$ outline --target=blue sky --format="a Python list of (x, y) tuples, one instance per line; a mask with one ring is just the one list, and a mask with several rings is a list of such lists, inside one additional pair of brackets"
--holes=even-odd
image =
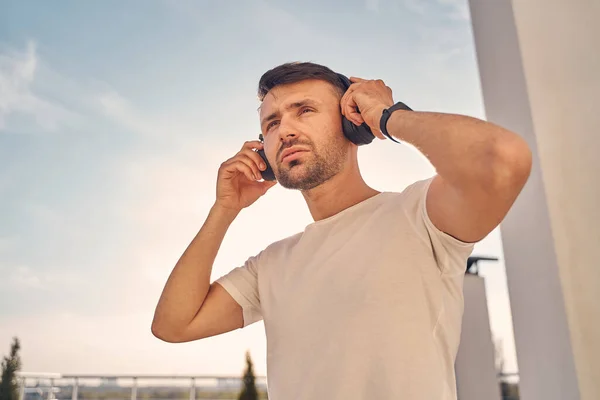
[[(162, 343), (150, 335), (150, 323), (154, 307), (171, 268), (200, 227), (213, 200), (218, 165), (238, 151), (244, 141), (256, 138), (259, 133), (256, 88), (261, 73), (281, 63), (298, 60), (319, 62), (348, 75), (382, 79), (393, 89), (395, 101), (403, 100), (416, 109), (459, 113), (484, 118), (483, 107), (466, 0), (346, 1), (343, 7), (320, 1), (149, 1), (57, 2), (0, 0), (0, 352), (7, 352), (11, 336), (18, 335), (23, 343), (24, 370), (71, 373), (155, 373), (238, 374), (243, 367), (245, 349), (251, 349), (258, 373), (265, 373), (265, 343), (262, 323), (205, 341), (176, 345)], [(234, 221), (214, 266), (213, 279), (224, 274), (274, 240), (299, 231), (312, 220), (299, 193), (277, 187)], [(410, 146), (377, 141), (359, 151), (361, 170), (368, 183), (380, 190), (399, 190), (416, 180), (431, 176), (433, 169), (423, 156)], [(515, 370), (503, 261), (484, 267), (494, 334), (503, 340), (509, 370)], [(476, 247), (475, 253), (503, 257), (498, 229)]]

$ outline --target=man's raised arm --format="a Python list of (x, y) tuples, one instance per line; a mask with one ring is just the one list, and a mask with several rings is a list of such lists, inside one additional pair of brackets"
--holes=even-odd
[(394, 137), (412, 144), (425, 155), (436, 169), (437, 173), (430, 186), (427, 198), (427, 208), (430, 219), (438, 229), (464, 242), (476, 242), (482, 239), (502, 221), (524, 186), (529, 176), (532, 162), (531, 152), (526, 142), (516, 134), (491, 123), (466, 116), (427, 112), (396, 111), (391, 116), (387, 125), (389, 134)]
[(224, 333), (243, 326), (243, 314), (241, 306), (234, 300), (224, 288), (217, 284), (210, 285), (210, 278), (214, 261), (227, 231), (229, 227), (242, 209), (251, 205), (269, 189), (275, 182), (259, 182), (261, 158), (253, 149), (261, 147), (260, 142), (247, 142), (237, 154), (221, 165), (217, 181), (217, 198), (204, 224), (176, 264), (167, 281), (156, 308), (151, 330), (156, 337), (168, 342), (184, 342)]
[[(432, 222), (440, 230), (464, 242), (476, 242), (483, 238), (502, 221), (524, 186), (531, 172), (532, 156), (527, 143), (518, 135), (497, 125), (471, 117), (452, 114), (395, 110), (387, 120), (386, 129), (390, 136), (413, 145), (425, 155), (436, 169), (437, 175), (432, 182), (427, 195), (427, 211)], [(382, 112), (393, 105), (392, 91), (380, 80), (369, 80), (351, 77), (352, 84), (341, 100), (341, 112), (357, 126), (365, 122), (379, 139), (386, 139), (380, 129)]]

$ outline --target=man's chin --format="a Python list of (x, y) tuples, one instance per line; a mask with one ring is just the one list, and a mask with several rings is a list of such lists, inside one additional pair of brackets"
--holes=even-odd
[(306, 175), (306, 165), (303, 163), (299, 163), (295, 160), (291, 162), (291, 163), (279, 166), (279, 175), (287, 177), (290, 179), (294, 180), (298, 179), (302, 179), (303, 175)]
[(283, 171), (284, 172), (279, 174), (278, 181), (281, 186), (289, 189), (304, 190), (310, 189), (318, 185), (314, 178), (310, 173), (304, 166), (305, 165), (299, 164), (301, 165), (296, 165)]

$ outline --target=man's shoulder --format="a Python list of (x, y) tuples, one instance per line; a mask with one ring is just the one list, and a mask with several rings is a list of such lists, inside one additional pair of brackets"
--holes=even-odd
[(399, 195), (410, 196), (419, 196), (423, 194), (428, 188), (434, 178), (435, 177), (428, 177), (430, 178), (421, 179), (414, 181), (408, 185), (398, 193)]
[(384, 196), (384, 201), (406, 207), (410, 207), (410, 205), (417, 206), (424, 200), (433, 177), (414, 181), (403, 188), (404, 189), (393, 191), (386, 191), (382, 193)]
[(298, 232), (273, 242), (266, 247), (265, 250), (275, 251), (279, 251), (290, 248), (296, 245), (302, 236), (303, 232)]
[(262, 262), (266, 262), (267, 260), (271, 260), (278, 255), (285, 254), (292, 250), (293, 248), (299, 241), (302, 236), (303, 232), (299, 232), (275, 241), (267, 245), (257, 256), (257, 258), (260, 258)]

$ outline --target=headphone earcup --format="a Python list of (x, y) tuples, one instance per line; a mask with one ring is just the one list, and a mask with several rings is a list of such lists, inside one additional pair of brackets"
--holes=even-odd
[(373, 141), (375, 137), (368, 125), (364, 123), (359, 126), (356, 125), (345, 117), (342, 115), (342, 126), (344, 135), (348, 139), (353, 143), (358, 146), (369, 144)]
[[(356, 125), (345, 117), (342, 115), (342, 127), (345, 137), (353, 143), (358, 146), (369, 144), (373, 141), (375, 137), (368, 125), (364, 123), (359, 126)], [(348, 77), (342, 74), (338, 73), (337, 74), (340, 80), (346, 88), (346, 91), (350, 87), (351, 83)]]

